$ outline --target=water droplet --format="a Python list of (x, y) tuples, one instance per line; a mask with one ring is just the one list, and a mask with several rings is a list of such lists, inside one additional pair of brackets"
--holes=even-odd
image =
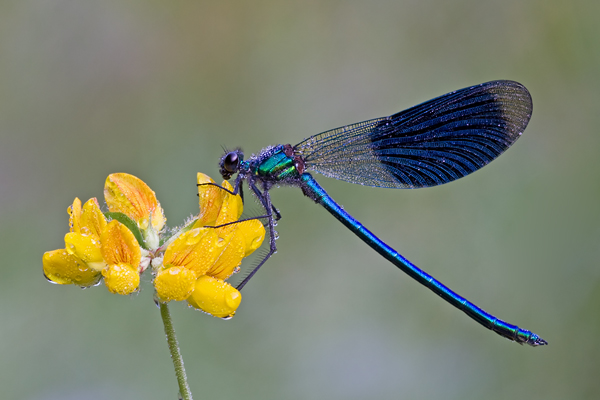
[(44, 273), (43, 274), (44, 278), (49, 282), (53, 284), (58, 284), (58, 283), (52, 280)]
[(229, 320), (233, 318), (233, 317), (231, 314), (230, 316), (222, 317), (220, 318), (223, 320)]

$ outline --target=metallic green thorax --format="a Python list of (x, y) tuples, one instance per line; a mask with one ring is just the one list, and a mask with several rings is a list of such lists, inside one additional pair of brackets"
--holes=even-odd
[(273, 152), (253, 166), (252, 171), (256, 175), (269, 178), (269, 180), (278, 181), (282, 181), (291, 178), (296, 178), (300, 175), (297, 170), (295, 165), (294, 158), (285, 154), (284, 147), (280, 145), (273, 148)]

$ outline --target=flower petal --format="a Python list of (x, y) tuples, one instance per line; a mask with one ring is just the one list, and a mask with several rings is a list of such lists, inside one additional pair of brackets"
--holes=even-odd
[(133, 293), (139, 286), (140, 280), (140, 276), (137, 270), (137, 265), (135, 269), (132, 265), (124, 263), (120, 263), (115, 265), (110, 265), (101, 271), (104, 278), (105, 284), (108, 290), (112, 293), (126, 295)]
[(85, 263), (91, 268), (100, 271), (107, 265), (105, 265), (101, 251), (100, 239), (92, 235), (87, 235), (71, 232), (65, 235), (65, 240), (66, 250), (68, 253), (78, 257), (81, 261)]
[(193, 293), (188, 299), (188, 303), (194, 307), (210, 314), (216, 317), (224, 318), (233, 316), (241, 301), (241, 293), (227, 282), (204, 275), (196, 281)]
[[(240, 194), (234, 196), (230, 192), (222, 191), (225, 192), (222, 205), (218, 216), (215, 225), (220, 225), (232, 222), (237, 221), (243, 212), (243, 202)], [(233, 187), (227, 181), (223, 181), (222, 186), (227, 189), (233, 191)], [(234, 225), (230, 225), (229, 227), (224, 227), (231, 231), (234, 227)]]
[(157, 275), (154, 281), (156, 292), (160, 300), (164, 302), (172, 301), (182, 301), (188, 298), (191, 293), (193, 292), (197, 276), (193, 271), (186, 268), (185, 267), (173, 266), (160, 271)]
[(82, 211), (81, 202), (79, 198), (75, 198), (72, 205), (68, 207), (67, 211), (70, 217), (69, 220), (70, 232), (75, 232), (80, 233), (81, 217)]
[(204, 275), (208, 269), (212, 267), (216, 259), (221, 253), (220, 247), (218, 240), (217, 233), (214, 228), (196, 228), (182, 234), (174, 241), (170, 244), (165, 252), (163, 263), (165, 265), (170, 264), (176, 266), (182, 266), (195, 272), (197, 276)]
[(141, 260), (141, 249), (134, 235), (126, 226), (115, 220), (107, 223), (107, 226), (101, 236), (101, 251), (104, 261), (108, 264), (117, 264), (124, 263), (137, 267)]
[[(221, 279), (228, 279), (234, 272), (234, 271), (241, 263), (245, 253), (245, 239), (240, 230), (234, 228), (233, 232), (223, 238), (220, 233), (227, 232), (225, 229), (230, 227), (226, 227), (222, 228), (218, 228), (217, 231), (219, 238), (217, 243), (221, 251), (215, 261), (213, 266), (205, 274)], [(233, 228), (239, 224), (232, 224)]]
[(77, 257), (69, 253), (64, 249), (60, 249), (44, 253), (43, 258), (43, 269), (45, 277), (56, 284), (73, 284), (84, 287), (88, 287), (94, 285), (101, 279), (101, 273), (90, 268), (82, 261)]
[[(154, 192), (150, 189), (148, 185), (138, 178), (132, 175), (124, 173), (118, 173), (109, 175), (105, 183), (105, 188), (104, 192), (106, 202), (111, 212), (120, 212), (125, 214), (137, 222), (142, 229), (147, 229), (150, 222), (156, 231), (160, 231), (164, 226), (166, 219)], [(152, 214), (152, 221), (149, 220)]]
[(236, 224), (240, 233), (245, 239), (245, 252), (244, 257), (247, 257), (260, 247), (265, 237), (265, 229), (262, 223), (259, 220), (255, 219), (242, 222)]
[(214, 185), (201, 185), (208, 183), (215, 183), (215, 181), (207, 175), (201, 173), (197, 173), (198, 192), (200, 209), (199, 215), (194, 227), (210, 226), (214, 225), (220, 211), (223, 201), (224, 196), (227, 192)]
[(107, 224), (106, 219), (103, 214), (96, 198), (92, 198), (83, 205), (81, 217), (81, 233), (85, 234), (90, 233), (99, 239), (103, 231)]

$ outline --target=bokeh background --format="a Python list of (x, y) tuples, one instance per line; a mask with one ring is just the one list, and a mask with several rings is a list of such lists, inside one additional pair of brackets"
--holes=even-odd
[[(491, 313), (542, 335), (551, 345), (535, 349), (514, 344), (484, 329), (387, 263), (294, 187), (273, 190), (273, 202), (281, 211), (279, 251), (245, 289), (241, 308), (233, 320), (225, 322), (176, 304), (171, 307), (193, 392), (198, 399), (597, 399), (600, 395), (600, 205), (600, 77), (600, 2), (593, 0), (459, 0), (253, 2), (249, 1), (25, 1), (0, 3), (0, 397), (4, 399), (176, 399), (177, 389), (157, 307), (153, 305), (149, 275), (140, 294), (128, 298), (109, 294), (103, 286), (85, 290), (48, 284), (42, 277), (42, 252), (63, 247), (68, 225), (67, 207), (74, 198), (102, 197), (103, 182), (110, 172), (130, 172), (154, 188), (172, 227), (197, 211), (195, 175), (198, 170), (218, 178), (217, 162), (223, 147), (241, 146), (249, 155), (270, 144), (299, 142), (306, 137), (339, 126), (392, 113), (453, 90), (491, 80), (512, 79), (527, 85), (534, 99), (534, 115), (523, 137), (505, 154), (483, 170), (450, 185), (414, 191), (373, 189), (317, 177), (323, 186), (359, 220), (420, 267)], [(261, 208), (247, 200), (247, 215), (257, 215)]]

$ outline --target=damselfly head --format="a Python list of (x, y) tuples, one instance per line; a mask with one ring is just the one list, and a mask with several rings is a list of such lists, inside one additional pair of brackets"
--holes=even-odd
[(219, 163), (220, 170), (221, 176), (226, 180), (230, 180), (231, 176), (239, 171), (239, 166), (241, 161), (243, 161), (243, 152), (238, 149), (226, 153), (222, 156)]

